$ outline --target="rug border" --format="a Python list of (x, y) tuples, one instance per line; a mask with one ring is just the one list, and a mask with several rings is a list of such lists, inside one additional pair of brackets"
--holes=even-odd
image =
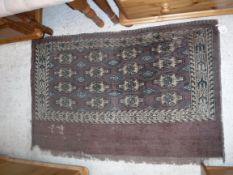
[(145, 32), (153, 30), (157, 30), (158, 32), (162, 30), (163, 31), (170, 30), (174, 30), (174, 28), (178, 28), (183, 26), (188, 28), (192, 26), (193, 25), (209, 25), (218, 24), (218, 20), (216, 19), (213, 19), (209, 20), (201, 20), (186, 22), (180, 23), (164, 24), (166, 25), (147, 27), (143, 27), (138, 29), (126, 30), (116, 31), (104, 32), (86, 33), (84, 31), (84, 33), (68, 35), (54, 36), (49, 36), (41, 39), (33, 40), (32, 41), (33, 44), (38, 44), (51, 41), (60, 41), (64, 39), (66, 40), (69, 39), (75, 38), (75, 40), (81, 39), (94, 38), (104, 37), (107, 38), (107, 36), (116, 37), (119, 35), (128, 35), (128, 33), (134, 33)]
[(220, 123), (220, 127), (222, 140), (222, 153), (224, 163), (225, 161), (225, 151), (224, 134), (223, 122), (222, 109), (222, 95), (221, 97), (222, 91), (221, 74), (221, 51), (220, 34), (221, 34), (218, 28), (218, 22), (216, 19), (217, 25), (216, 23), (216, 27), (213, 28), (214, 34), (214, 40), (213, 45), (214, 51), (213, 55), (214, 55), (213, 59), (215, 64), (216, 71), (215, 72), (216, 81), (215, 82), (215, 91), (219, 93), (217, 95), (215, 92), (215, 102), (217, 109), (216, 111), (217, 115), (217, 119), (218, 119)]

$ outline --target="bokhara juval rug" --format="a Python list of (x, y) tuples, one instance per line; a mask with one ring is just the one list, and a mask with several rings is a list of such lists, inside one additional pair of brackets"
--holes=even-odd
[(74, 36), (54, 37), (33, 41), (32, 74), (32, 92), (33, 100), (32, 141), (33, 146), (38, 145), (41, 149), (76, 154), (122, 156), (162, 158), (188, 158), (193, 159), (198, 158), (223, 157), (223, 150), (220, 99), (220, 86), (219, 37), (216, 21), (210, 20), (164, 26), (128, 31), (105, 33), (84, 34)]

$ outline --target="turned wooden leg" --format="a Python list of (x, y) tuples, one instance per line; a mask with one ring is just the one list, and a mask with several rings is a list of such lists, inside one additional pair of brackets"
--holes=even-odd
[(83, 13), (94, 22), (95, 22), (97, 26), (102, 27), (104, 26), (104, 22), (97, 16), (94, 10), (90, 8), (89, 3), (88, 5), (87, 0), (75, 0), (66, 4), (74, 10), (78, 10)]
[(105, 12), (114, 24), (120, 23), (119, 22), (119, 18), (117, 16), (112, 10), (108, 2), (106, 1), (108, 0), (94, 0), (97, 5)]

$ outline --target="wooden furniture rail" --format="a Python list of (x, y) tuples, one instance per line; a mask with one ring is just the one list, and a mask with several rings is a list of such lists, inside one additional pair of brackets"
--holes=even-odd
[(36, 10), (15, 15), (2, 18), (0, 18), (0, 44), (13, 42), (32, 39), (37, 39), (43, 37), (45, 33), (46, 34), (52, 35), (53, 31), (48, 27), (42, 25), (42, 9), (38, 9), (40, 10)]
[(57, 164), (45, 163), (33, 161), (14, 159), (0, 156), (0, 175), (88, 175), (88, 170), (86, 167)]
[(201, 174), (204, 175), (233, 175), (233, 167), (217, 166), (205, 166), (202, 162), (201, 167)]
[(130, 25), (147, 22), (152, 22), (168, 20), (177, 19), (191, 18), (198, 17), (209, 16), (229, 14), (233, 14), (233, 0), (115, 0), (120, 10), (120, 23), (123, 25)]

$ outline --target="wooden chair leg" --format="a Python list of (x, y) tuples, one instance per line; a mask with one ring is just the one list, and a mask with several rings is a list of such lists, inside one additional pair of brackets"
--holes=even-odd
[(106, 1), (108, 0), (94, 0), (95, 3), (107, 14), (111, 21), (115, 24), (119, 23), (119, 19), (117, 15), (113, 12), (108, 2)]
[(97, 26), (102, 27), (104, 26), (104, 22), (97, 16), (94, 10), (90, 8), (89, 3), (88, 5), (87, 0), (75, 0), (66, 4), (74, 10), (78, 10), (83, 13), (94, 22), (95, 22)]

